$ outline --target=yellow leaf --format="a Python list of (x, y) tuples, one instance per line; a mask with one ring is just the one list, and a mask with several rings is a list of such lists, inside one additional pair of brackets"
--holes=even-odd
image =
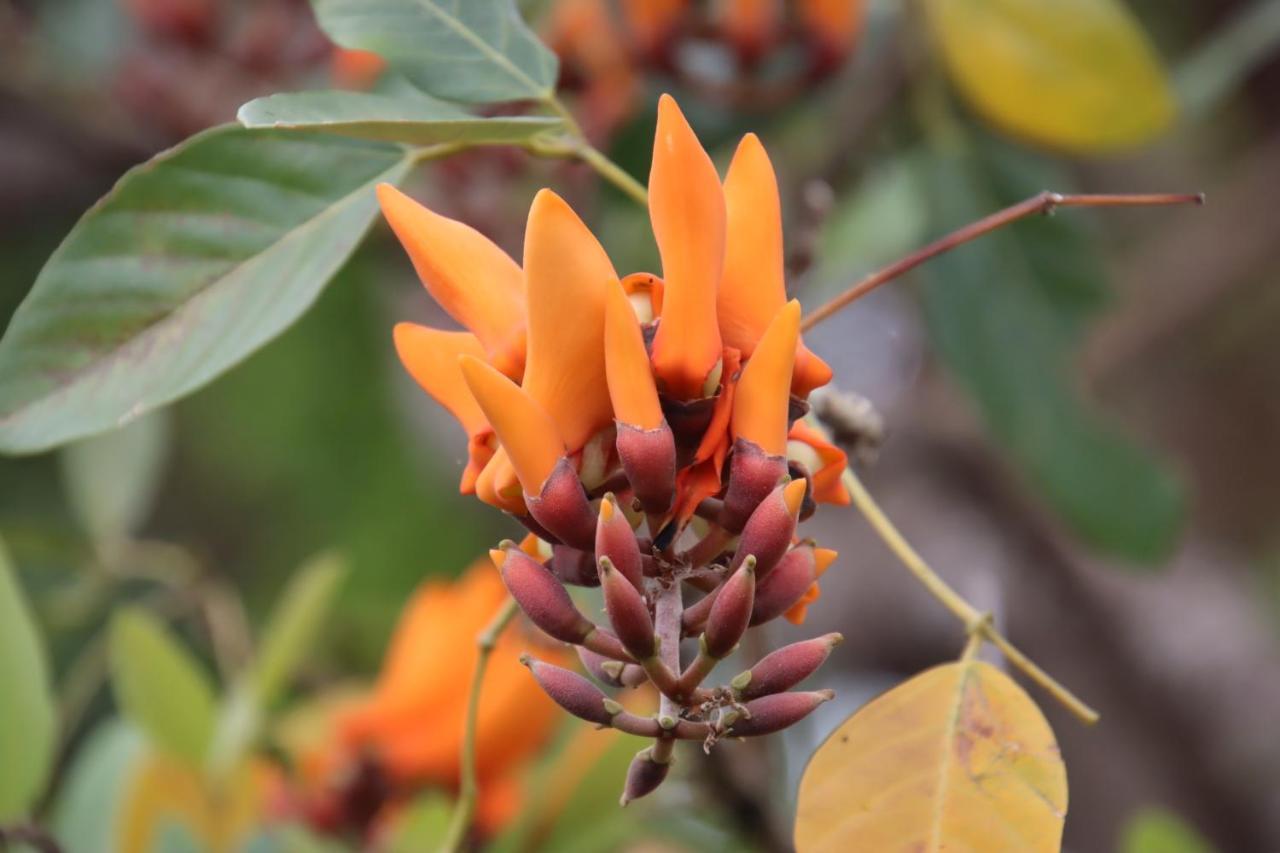
[(859, 850), (934, 853), (941, 851), (1058, 851), (1068, 801), (1065, 768), (1049, 725), (1031, 699), (1009, 677), (987, 663), (968, 661), (934, 667), (876, 699), (848, 718), (814, 754), (801, 781), (795, 837), (798, 852)]
[(1142, 145), (1163, 131), (1174, 117), (1175, 105), (1167, 75), (1143, 29), (1120, 0), (927, 0), (928, 19), (949, 73), (961, 93), (977, 111), (1005, 131), (1046, 145), (1083, 152), (1104, 151)]

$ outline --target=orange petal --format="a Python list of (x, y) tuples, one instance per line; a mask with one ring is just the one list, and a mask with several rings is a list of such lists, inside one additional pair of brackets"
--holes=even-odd
[(662, 42), (666, 40), (678, 26), (690, 0), (622, 0), (621, 6), (624, 20), (629, 31), (642, 52), (656, 51)]
[(389, 184), (378, 184), (377, 193), (384, 215), (409, 255), (422, 282), (440, 305), (459, 323), (474, 333), (496, 367), (516, 380), (520, 377), (524, 360), (524, 277), (518, 265), (495, 244), (471, 227), (433, 212)]
[[(727, 221), (725, 266), (717, 300), (719, 327), (725, 345), (739, 349), (749, 359), (763, 333), (786, 300), (784, 244), (778, 186), (774, 169), (763, 146), (754, 134), (746, 134), (739, 145), (724, 181)], [(823, 361), (799, 342), (791, 392), (802, 398), (831, 380), (832, 372)]]
[(738, 51), (749, 59), (757, 59), (778, 32), (780, 13), (778, 0), (723, 0), (718, 4), (721, 27)]
[(786, 300), (782, 221), (778, 188), (773, 167), (763, 146), (754, 134), (747, 134), (740, 142), (724, 182), (727, 221), (725, 263), (717, 300), (717, 313), (724, 345), (739, 348), (744, 358), (750, 358), (759, 339)]
[(398, 356), (409, 374), (425, 391), (450, 412), (460, 423), (469, 437), (488, 430), (488, 423), (466, 384), (458, 365), (459, 355), (468, 355), (484, 360), (485, 353), (475, 336), (466, 332), (449, 332), (409, 323), (399, 323), (394, 327), (393, 338)]
[[(464, 355), (459, 358), (459, 364), (467, 384), (493, 428), (523, 487), (525, 494), (540, 495), (544, 483), (565, 452), (554, 421), (532, 397), (503, 374), (476, 358)], [(496, 454), (481, 478), (500, 460)]]
[(605, 357), (609, 391), (615, 416), (619, 422), (646, 430), (657, 428), (664, 420), (642, 334), (630, 301), (620, 284), (611, 284), (608, 288), (605, 335)]
[[(519, 516), (527, 515), (527, 509), (515, 471), (505, 448), (499, 447), (480, 471), (476, 479), (474, 489), (476, 496), (482, 501), (501, 510)], [(514, 481), (516, 485), (514, 492), (508, 486)]]
[(665, 285), (662, 314), (653, 344), (653, 364), (659, 380), (670, 394), (684, 401), (710, 395), (704, 387), (722, 352), (716, 316), (717, 291), (723, 269), (725, 248), (725, 198), (716, 169), (671, 96), (663, 95), (659, 103), (656, 137), (649, 186), (650, 217), (662, 260)]
[(785, 454), (790, 391), (800, 319), (799, 301), (792, 300), (779, 312), (762, 337), (752, 358), (746, 363), (736, 389), (731, 427), (734, 437), (747, 439), (759, 445), (767, 454), (780, 455)]
[(803, 462), (810, 470), (815, 502), (845, 505), (851, 504), (851, 499), (841, 480), (847, 461), (847, 456), (840, 448), (831, 443), (823, 433), (803, 420), (798, 420), (793, 424), (788, 436), (788, 456)]
[(554, 421), (569, 452), (578, 450), (598, 431), (612, 424), (613, 414), (607, 385), (604, 354), (604, 317), (607, 290), (618, 278), (607, 255), (583, 222), (559, 196), (549, 190), (541, 190), (530, 208), (525, 241), (525, 268), (528, 284), (528, 356), (523, 388)]

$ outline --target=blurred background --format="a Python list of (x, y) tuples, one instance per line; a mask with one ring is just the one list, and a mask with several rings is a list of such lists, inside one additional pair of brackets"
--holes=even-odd
[[(806, 339), (836, 370), (838, 389), (870, 400), (882, 424), (881, 442), (862, 467), (869, 486), (918, 549), (975, 604), (992, 611), (1015, 643), (1102, 712), (1103, 723), (1088, 730), (1036, 692), (1063, 748), (1072, 788), (1065, 846), (1074, 851), (1131, 850), (1134, 820), (1156, 821), (1180, 845), (1194, 832), (1223, 852), (1280, 850), (1280, 243), (1280, 4), (1271, 0), (1131, 0), (1140, 63), (1123, 43), (1070, 41), (1071, 3), (1031, 23), (1034, 77), (1016, 80), (999, 63), (1020, 49), (977, 17), (946, 25), (914, 3), (826, 4), (647, 4), (649, 15), (608, 3), (544, 0), (521, 7), (562, 58), (565, 97), (596, 144), (642, 181), (648, 167), (657, 94), (674, 92), (721, 168), (743, 132), (758, 132), (780, 173), (793, 292), (812, 309), (866, 273), (948, 230), (1047, 188), (1061, 192), (1205, 192), (1205, 207), (1062, 211), (982, 239), (861, 300), (821, 325)], [(454, 576), (515, 526), (455, 489), (466, 438), (403, 373), (391, 349), (390, 326), (403, 318), (447, 326), (382, 225), (295, 327), (190, 398), (124, 429), (52, 454), (0, 460), (0, 529), (49, 642), (71, 745), (113, 706), (103, 682), (101, 628), (114, 606), (138, 600), (166, 616), (204, 659), (238, 647), (300, 563), (328, 547), (345, 555), (352, 571), (305, 676), (314, 685), (374, 672), (399, 609), (424, 576)], [(128, 169), (197, 130), (233, 120), (240, 103), (277, 90), (377, 86), (378, 63), (331, 46), (303, 0), (0, 0), (0, 323), (5, 323), (74, 221)], [(795, 781), (813, 747), (861, 702), (906, 676), (959, 653), (961, 627), (910, 579), (852, 510), (826, 508), (808, 533), (842, 554), (804, 628), (777, 630), (764, 644), (838, 629), (847, 640), (823, 675), (839, 696), (786, 741), (718, 751), (706, 769), (725, 822), (761, 850), (785, 847)], [(525, 210), (537, 187), (556, 186), (597, 231), (620, 271), (660, 269), (644, 213), (582, 167), (536, 160), (518, 151), (482, 151), (429, 165), (409, 189), (439, 211), (474, 224), (518, 257)], [(1109, 87), (1144, 99), (1109, 102)]]

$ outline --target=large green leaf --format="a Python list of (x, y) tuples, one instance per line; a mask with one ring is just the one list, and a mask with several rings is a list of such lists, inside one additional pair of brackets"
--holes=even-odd
[(240, 107), (237, 118), (245, 127), (321, 131), (355, 138), (425, 145), (444, 143), (459, 143), (473, 145), (523, 143), (542, 133), (555, 130), (563, 124), (555, 117), (515, 116), (484, 117), (471, 115), (451, 104), (420, 94), (405, 93), (387, 94), (338, 91), (311, 91), (270, 95), (251, 101)]
[[(1153, 562), (1166, 555), (1175, 542), (1183, 514), (1183, 496), (1178, 480), (1151, 452), (1133, 443), (1076, 396), (1069, 361), (1080, 325), (1100, 303), (1102, 272), (1090, 259), (1096, 254), (1085, 232), (1079, 229), (1080, 212), (1063, 212), (1054, 217), (1023, 222), (962, 247), (926, 265), (923, 298), (928, 322), (938, 351), (978, 403), (992, 432), (1053, 506), (1084, 540), (1098, 548), (1137, 562)], [(1045, 188), (1064, 190), (1063, 177), (1008, 147), (982, 152), (976, 138), (958, 148), (937, 152), (925, 185), (931, 189), (936, 231), (950, 230)]]
[(42, 792), (51, 764), (55, 744), (56, 712), (50, 690), (47, 662), (39, 634), (2, 542), (0, 542), (0, 822), (25, 816), (37, 796)]
[(304, 565), (291, 580), (279, 599), (267, 624), (260, 646), (260, 651), (252, 672), (252, 682), (258, 703), (263, 706), (271, 705), (299, 663), (311, 649), (327, 617), (339, 587), (345, 576), (345, 567), (341, 558), (334, 554), (323, 554)]
[(53, 828), (64, 849), (70, 851), (91, 850), (114, 853), (119, 832), (121, 809), (133, 775), (146, 753), (146, 742), (136, 728), (116, 717), (99, 724), (80, 745), (61, 785), (53, 816)]
[(116, 612), (111, 620), (109, 650), (111, 681), (117, 702), (124, 714), (144, 732), (156, 747), (197, 767), (205, 761), (214, 733), (216, 712), (214, 693), (207, 675), (200, 665), (167, 629), (146, 611), (136, 607), (126, 607)]
[(126, 174), (111, 193), (83, 217), (46, 265), (0, 343), (0, 452), (35, 452), (114, 427), (200, 387), (288, 327), (306, 309), (359, 242), (377, 212), (372, 186), (381, 181), (398, 181), (411, 165), (411, 154), (397, 146), (315, 134), (283, 134), (228, 126), (202, 133)]
[(553, 93), (558, 71), (556, 57), (523, 22), (512, 0), (312, 0), (320, 25), (333, 40), (344, 47), (373, 51), (383, 56), (400, 72), (426, 92), (451, 100), (476, 103), (548, 99)]

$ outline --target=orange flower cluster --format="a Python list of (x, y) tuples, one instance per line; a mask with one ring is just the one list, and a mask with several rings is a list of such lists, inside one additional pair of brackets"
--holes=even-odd
[[(457, 417), (470, 441), (461, 490), (507, 512), (552, 546), (546, 562), (507, 544), (493, 554), (508, 588), (531, 620), (554, 638), (577, 645), (588, 668), (615, 684), (649, 680), (682, 708), (679, 733), (621, 712), (602, 715), (595, 699), (547, 663), (533, 665), (539, 681), (553, 698), (582, 717), (659, 739), (767, 733), (806, 714), (825, 694), (782, 693), (819, 664), (831, 647), (828, 637), (769, 664), (786, 672), (776, 688), (743, 705), (741, 688), (701, 689), (710, 664), (728, 654), (745, 628), (785, 614), (798, 621), (817, 594), (816, 580), (836, 555), (795, 539), (795, 524), (820, 501), (848, 502), (839, 480), (846, 458), (818, 432), (800, 422), (809, 392), (829, 381), (832, 371), (800, 341), (800, 303), (786, 300), (779, 193), (768, 155), (754, 134), (744, 138), (723, 181), (673, 99), (661, 98), (649, 190), (650, 217), (662, 260), (662, 277), (643, 272), (620, 277), (596, 238), (564, 201), (548, 189), (537, 194), (529, 214), (522, 267), (476, 230), (426, 209), (387, 184), (377, 190), (382, 208), (428, 290), (465, 331), (454, 332), (401, 323), (393, 335), (400, 358), (418, 383)], [(596, 626), (576, 611), (561, 585), (603, 585), (613, 633)], [(680, 634), (702, 638), (703, 653), (682, 673), (679, 660), (657, 659), (654, 630), (676, 645)], [(658, 598), (689, 583), (706, 596), (657, 627)], [(633, 797), (646, 792), (643, 779), (627, 787)], [(640, 765), (664, 764), (662, 748)]]
[[(415, 791), (432, 787), (455, 793), (460, 783), (462, 746), (469, 691), (478, 657), (475, 639), (506, 601), (505, 587), (487, 560), (473, 565), (457, 582), (427, 581), (417, 591), (402, 612), (374, 688), (369, 694), (340, 702), (323, 713), (322, 731), (312, 732), (297, 756), (301, 793), (295, 791), (293, 807), (319, 829), (373, 835), (393, 821), (398, 808)], [(520, 805), (520, 773), (553, 732), (558, 716), (554, 703), (529, 680), (517, 657), (532, 644), (546, 646), (526, 633), (507, 631), (500, 637), (486, 672), (477, 723), (478, 824), (488, 833), (508, 823)], [(543, 654), (563, 659), (559, 650), (546, 648)]]
[[(688, 86), (749, 107), (774, 106), (837, 69), (855, 45), (864, 23), (865, 0), (628, 0), (555, 0), (544, 29), (544, 38), (561, 59), (563, 85), (582, 93), (582, 117), (589, 130), (601, 136), (625, 119), (638, 106), (642, 77), (655, 71)], [(685, 47), (719, 46), (732, 66), (732, 86), (698, 76), (697, 70), (684, 60)], [(777, 64), (787, 68), (780, 77)]]

